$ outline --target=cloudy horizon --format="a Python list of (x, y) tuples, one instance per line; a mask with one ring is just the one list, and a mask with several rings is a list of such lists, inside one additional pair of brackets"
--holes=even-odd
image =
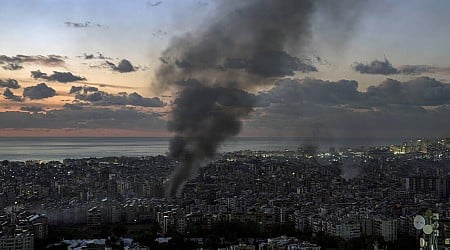
[[(4, 37), (0, 42), (0, 136), (171, 136), (178, 131), (173, 126), (177, 110), (183, 110), (179, 96), (187, 86), (197, 86), (193, 79), (209, 82), (207, 88), (201, 90), (217, 96), (218, 101), (210, 100), (213, 105), (232, 105), (239, 99), (238, 106), (250, 109), (245, 111), (239, 108), (237, 119), (242, 121), (242, 128), (230, 134), (241, 136), (267, 136), (333, 138), (388, 138), (449, 137), (450, 115), (450, 35), (444, 30), (450, 20), (445, 10), (449, 9), (450, 3), (439, 1), (344, 1), (339, 4), (320, 1), (316, 4), (297, 6), (302, 13), (301, 35), (296, 36), (290, 27), (280, 30), (279, 25), (294, 24), (300, 20), (293, 19), (292, 23), (270, 19), (265, 25), (256, 19), (263, 29), (252, 31), (253, 20), (247, 17), (262, 6), (236, 1), (207, 0), (125, 1), (44, 1), (22, 2), (4, 0), (0, 11), (1, 31)], [(256, 46), (265, 32), (264, 27), (278, 27), (273, 34), (282, 38), (282, 47), (276, 37), (263, 37), (268, 40)], [(199, 57), (205, 50), (207, 57)]]

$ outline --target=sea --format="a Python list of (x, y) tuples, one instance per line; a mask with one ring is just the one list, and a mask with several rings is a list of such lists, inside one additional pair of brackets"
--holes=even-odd
[[(141, 138), (133, 137), (24, 137), (2, 137), (0, 140), (0, 160), (18, 161), (35, 160), (40, 160), (45, 161), (70, 159), (94, 157), (125, 156), (135, 157), (146, 156), (167, 155), (169, 146), (170, 138), (160, 137), (145, 137)], [(319, 150), (326, 151), (332, 147), (337, 150), (341, 148), (355, 148), (388, 145), (396, 145), (401, 144), (402, 140), (398, 139), (373, 140), (369, 139), (330, 139), (324, 138), (320, 139), (310, 138), (260, 137), (236, 137), (226, 141), (219, 147), (218, 152), (230, 152), (242, 150), (262, 151), (295, 150), (303, 146), (312, 145), (316, 146)]]

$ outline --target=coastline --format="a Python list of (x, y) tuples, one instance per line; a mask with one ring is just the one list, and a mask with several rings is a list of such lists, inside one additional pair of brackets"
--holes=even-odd
[[(147, 156), (166, 155), (168, 151), (170, 137), (0, 137), (0, 160), (42, 160), (46, 161), (53, 160), (62, 160), (68, 158), (102, 157), (115, 156)], [(227, 141), (219, 148), (219, 152), (229, 152), (241, 150), (250, 150), (254, 151), (263, 150), (295, 150), (303, 146), (307, 146), (311, 145), (315, 146), (320, 150), (328, 150), (331, 148), (356, 148), (400, 144), (404, 141), (401, 139), (380, 139), (380, 140), (356, 138), (339, 139), (321, 138), (281, 137), (236, 137)]]

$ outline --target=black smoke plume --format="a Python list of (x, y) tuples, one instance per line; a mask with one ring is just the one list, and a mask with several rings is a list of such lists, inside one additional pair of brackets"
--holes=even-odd
[(194, 177), (198, 169), (205, 159), (212, 157), (215, 153), (218, 146), (226, 139), (239, 133), (241, 126), (240, 118), (247, 116), (252, 109), (253, 101), (252, 95), (244, 91), (232, 88), (216, 87), (210, 87), (200, 84), (183, 89), (175, 102), (175, 107), (172, 112), (172, 118), (168, 125), (170, 131), (175, 132), (176, 136), (171, 140), (170, 147), (170, 152), (171, 156), (182, 160), (182, 164), (173, 175), (171, 181), (168, 191), (168, 195), (175, 196), (182, 186), (183, 183)]
[[(199, 168), (206, 160), (214, 155), (219, 145), (225, 140), (239, 133), (241, 126), (241, 119), (246, 117), (257, 103), (254, 95), (247, 92), (260, 86), (272, 83), (274, 79), (293, 75), (297, 72), (307, 73), (318, 70), (310, 62), (298, 56), (311, 39), (312, 20), (315, 13), (321, 10), (335, 23), (347, 18), (346, 11), (351, 9), (353, 13), (359, 1), (342, 1), (341, 7), (331, 11), (328, 5), (336, 6), (335, 1), (325, 0), (320, 1), (306, 0), (250, 0), (246, 1), (228, 0), (221, 5), (221, 13), (212, 24), (200, 31), (175, 38), (161, 56), (161, 64), (156, 74), (157, 88), (163, 89), (168, 88), (175, 89), (179, 94), (175, 101), (169, 126), (169, 130), (176, 133), (170, 144), (170, 155), (181, 161), (181, 165), (173, 174), (167, 189), (167, 195), (172, 196), (179, 195), (185, 183), (196, 175)], [(351, 23), (346, 20), (343, 24)]]

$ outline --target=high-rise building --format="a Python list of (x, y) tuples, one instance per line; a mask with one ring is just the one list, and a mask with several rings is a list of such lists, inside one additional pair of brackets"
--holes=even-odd
[(34, 248), (34, 237), (32, 234), (28, 233), (21, 233), (23, 234), (19, 234), (12, 236), (0, 236), (0, 249), (5, 250), (33, 250)]
[(96, 230), (100, 229), (100, 228), (102, 221), (102, 215), (100, 210), (96, 207), (92, 207), (92, 208), (88, 210), (87, 217), (87, 226), (91, 229)]
[(344, 239), (349, 240), (347, 239), (357, 238), (361, 236), (361, 225), (358, 223), (341, 223), (343, 224), (338, 224), (336, 225), (334, 230), (333, 235), (344, 238)]
[(397, 240), (398, 230), (398, 223), (397, 219), (392, 219), (376, 218), (374, 221), (374, 235), (378, 235), (383, 237), (385, 241), (390, 242), (396, 241)]

